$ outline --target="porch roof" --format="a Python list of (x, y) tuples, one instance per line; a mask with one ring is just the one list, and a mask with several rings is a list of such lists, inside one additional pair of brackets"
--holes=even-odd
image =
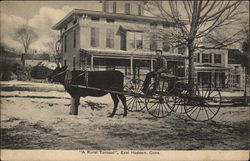
[(119, 29), (119, 30), (128, 31), (132, 31), (143, 32), (148, 30), (144, 27), (136, 26), (121, 25)]
[[(143, 59), (147, 60), (154, 59), (158, 56), (156, 56), (154, 51), (126, 51), (122, 50), (106, 49), (87, 48), (83, 49), (79, 49), (81, 54), (92, 55), (96, 57), (108, 58), (127, 59), (131, 59), (132, 56), (133, 58), (134, 59)], [(187, 56), (182, 55), (175, 53), (171, 53), (163, 52), (163, 55), (166, 59), (171, 60), (177, 60), (175, 61), (183, 60), (187, 58)]]
[(227, 68), (222, 66), (208, 65), (198, 65), (200, 66), (196, 66), (195, 69), (198, 71), (205, 71), (203, 72), (209, 71), (207, 72), (214, 71), (226, 71), (230, 69), (231, 68)]

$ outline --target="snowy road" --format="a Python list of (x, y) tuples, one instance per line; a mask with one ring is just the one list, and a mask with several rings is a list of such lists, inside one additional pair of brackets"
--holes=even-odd
[[(249, 147), (249, 133), (248, 129), (249, 125), (249, 107), (223, 107), (213, 121), (204, 123), (200, 122), (189, 121), (186, 117), (174, 114), (166, 118), (160, 119), (155, 119), (145, 111), (143, 112), (130, 112), (126, 118), (122, 118), (123, 109), (120, 103), (117, 114), (114, 118), (107, 118), (108, 113), (112, 111), (113, 105), (112, 101), (109, 95), (99, 98), (89, 97), (81, 99), (78, 116), (69, 115), (69, 97), (68, 93), (55, 91), (43, 92), (13, 91), (0, 92), (2, 96), (12, 96), (10, 97), (1, 97), (1, 149), (70, 149), (74, 150), (79, 149), (104, 149), (108, 150), (113, 149), (117, 150), (123, 149), (136, 150), (134, 149), (147, 150), (205, 150), (203, 149), (217, 150), (242, 149), (247, 150)], [(52, 96), (46, 99), (40, 96)]]

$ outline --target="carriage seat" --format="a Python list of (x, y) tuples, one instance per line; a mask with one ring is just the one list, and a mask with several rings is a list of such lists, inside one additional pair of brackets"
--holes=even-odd
[(171, 74), (163, 73), (161, 73), (158, 79), (160, 80), (169, 81), (177, 79), (176, 78), (176, 76)]

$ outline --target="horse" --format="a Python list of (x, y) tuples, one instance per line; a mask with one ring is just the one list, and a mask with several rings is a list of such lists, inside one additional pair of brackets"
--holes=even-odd
[(48, 76), (48, 81), (51, 82), (57, 82), (62, 84), (67, 92), (70, 94), (71, 98), (71, 106), (70, 115), (78, 115), (78, 108), (80, 100), (80, 97), (92, 96), (97, 97), (101, 97), (109, 93), (110, 93), (111, 97), (112, 98), (114, 103), (114, 107), (112, 113), (107, 117), (113, 117), (116, 113), (117, 107), (120, 99), (123, 105), (124, 109), (123, 117), (127, 117), (127, 112), (126, 97), (122, 94), (118, 94), (110, 92), (106, 92), (101, 90), (96, 90), (85, 88), (80, 88), (75, 86), (71, 86), (72, 84), (75, 85), (79, 85), (97, 88), (106, 90), (110, 90), (114, 91), (123, 92), (123, 90), (124, 76), (122, 72), (114, 70), (110, 71), (87, 71), (75, 70), (71, 71), (67, 70), (67, 66), (62, 66), (64, 67), (57, 66), (53, 72)]

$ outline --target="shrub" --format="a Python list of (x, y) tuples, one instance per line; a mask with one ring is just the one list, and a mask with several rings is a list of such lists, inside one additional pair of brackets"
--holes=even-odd
[(2, 80), (6, 81), (15, 79), (23, 81), (30, 80), (31, 76), (30, 77), (30, 72), (31, 68), (29, 67), (22, 66), (22, 65), (15, 62), (16, 63), (14, 63), (10, 61), (4, 61), (0, 63), (0, 80)]
[(48, 75), (52, 73), (52, 70), (44, 66), (36, 66), (32, 68), (31, 73), (31, 77), (37, 79), (45, 79), (49, 76)]

